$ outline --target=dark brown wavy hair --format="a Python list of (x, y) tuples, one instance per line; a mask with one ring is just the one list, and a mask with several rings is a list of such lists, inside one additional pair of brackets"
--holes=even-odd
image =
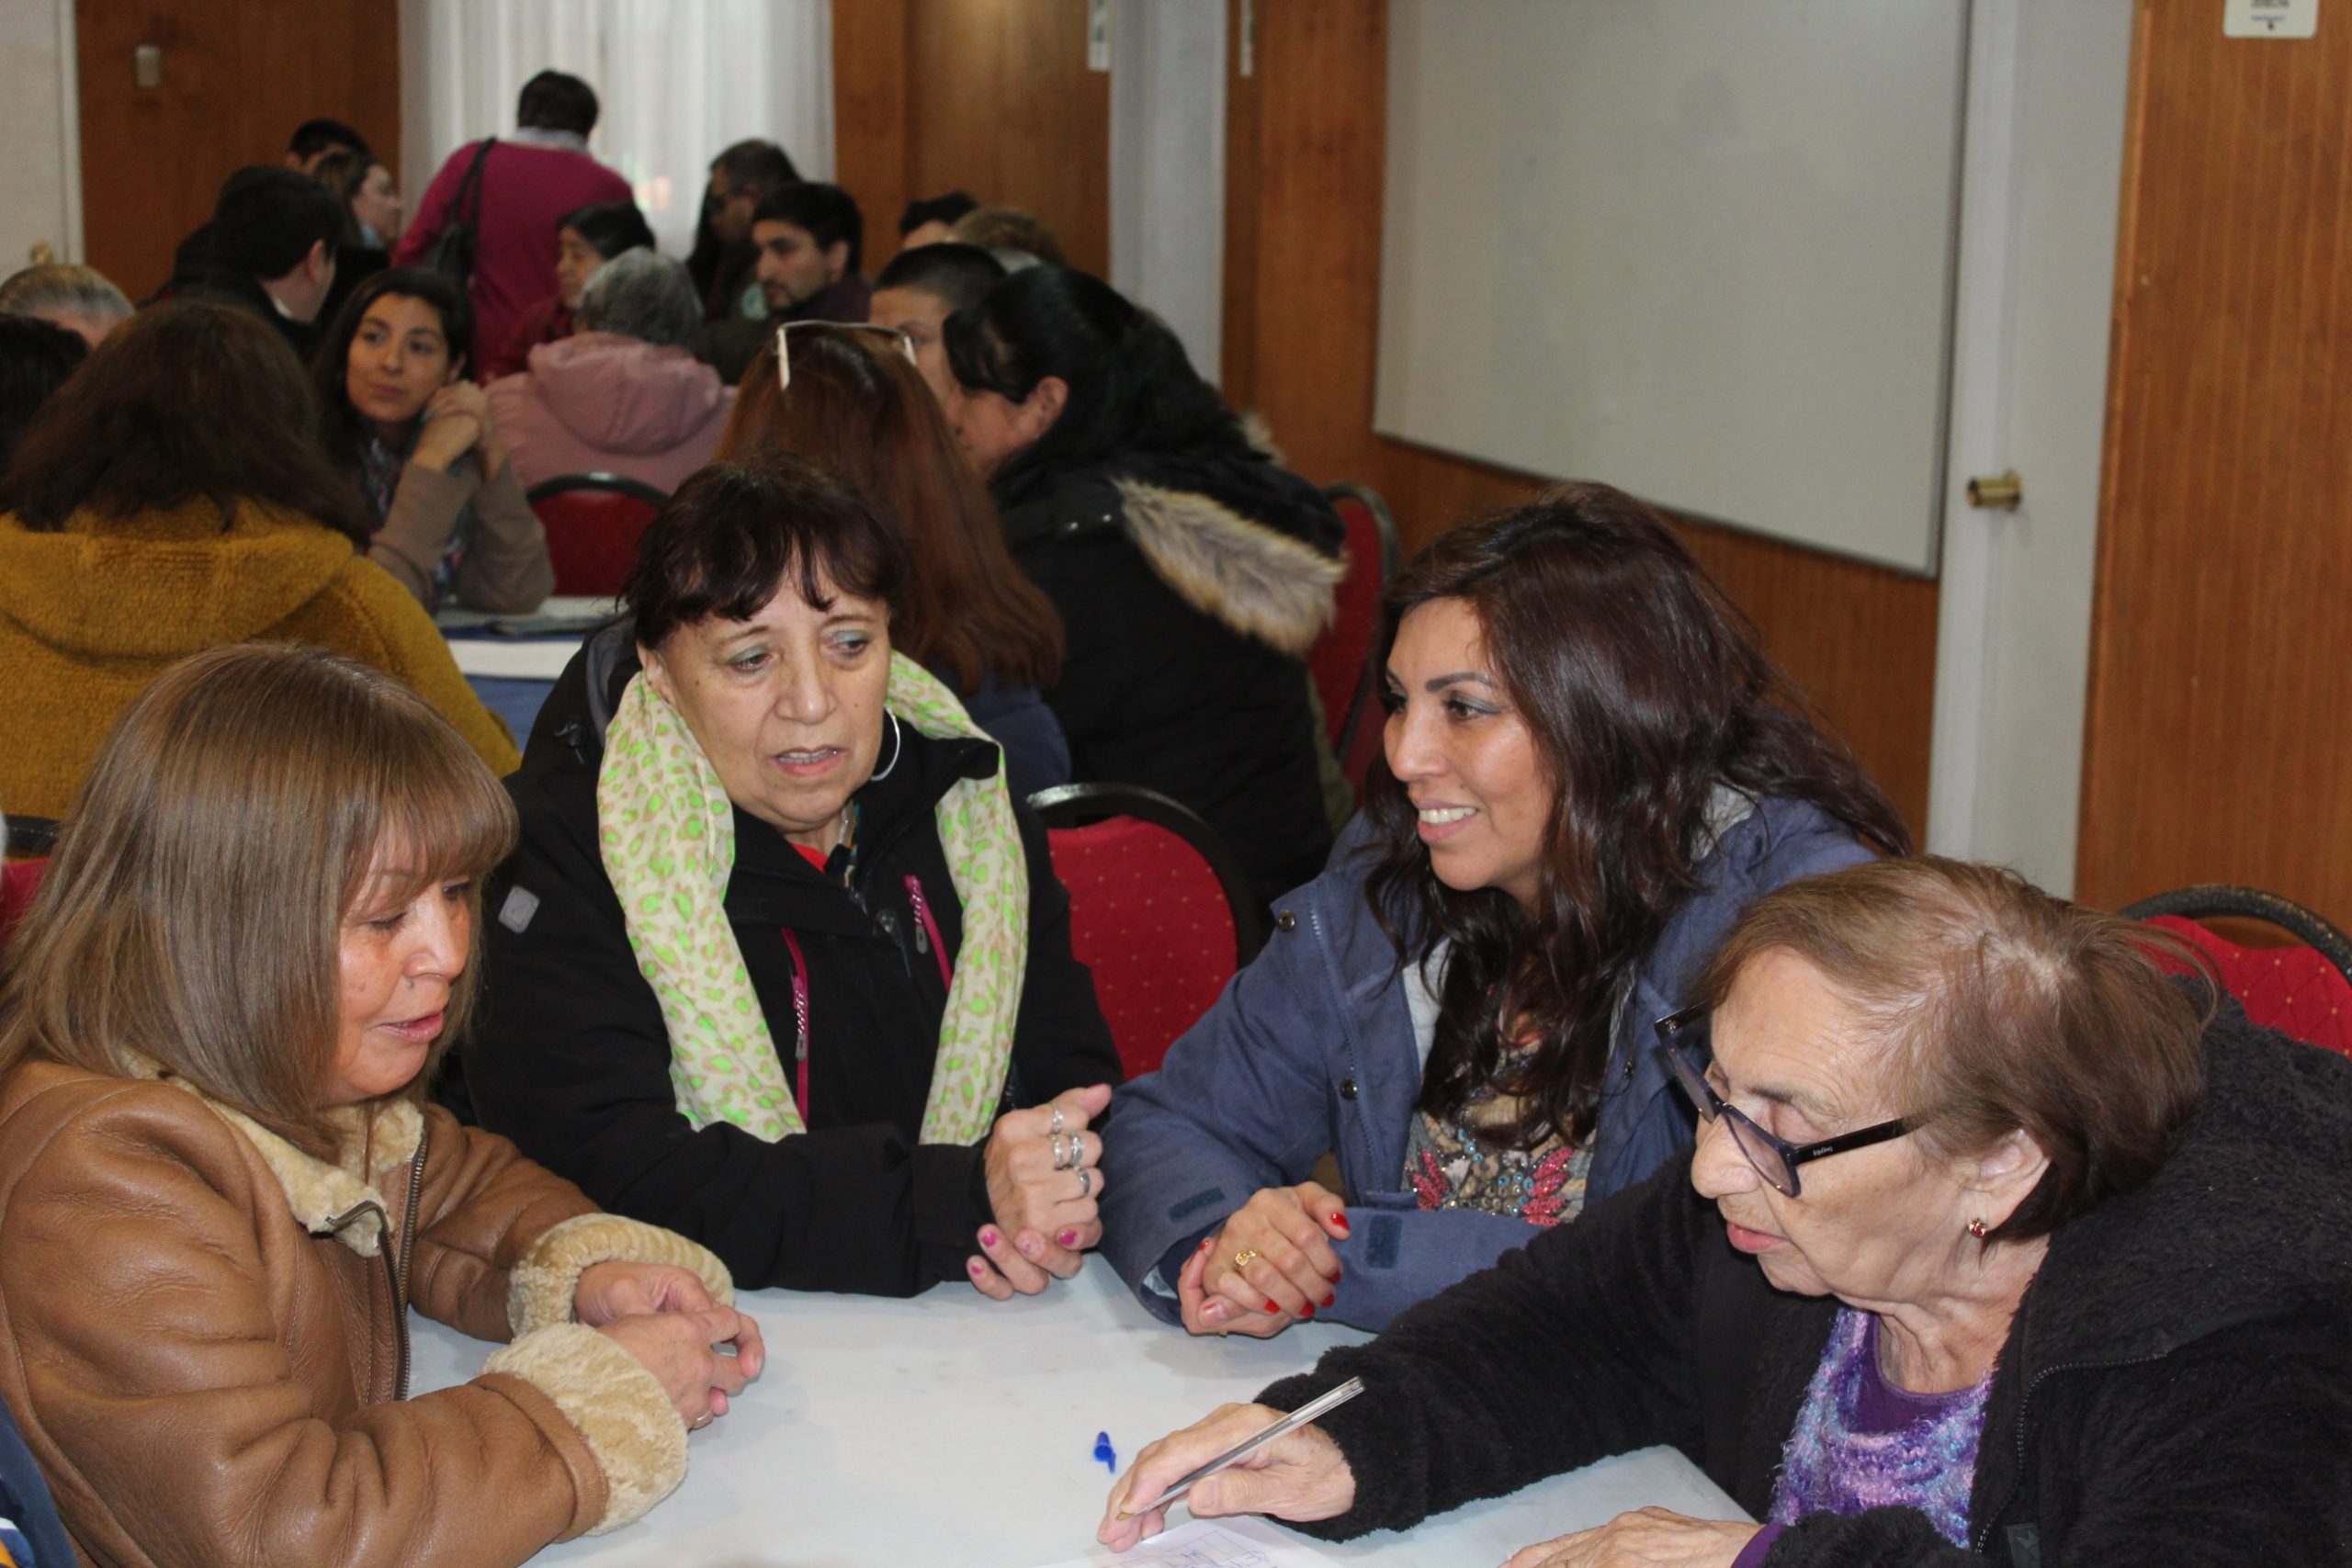
[(1911, 835), (1890, 802), (1758, 646), (1752, 626), (1700, 567), (1657, 511), (1608, 485), (1577, 484), (1446, 532), (1426, 547), (1385, 589), (1376, 657), (1385, 668), (1403, 617), (1424, 603), (1456, 598), (1476, 614), (1491, 671), (1525, 724), (1557, 798), (1542, 849), (1542, 887), (1531, 911), (1499, 888), (1455, 891), (1434, 875), (1407, 792), (1380, 760), (1367, 781), (1366, 811), (1382, 834), (1367, 892), (1403, 963), (1424, 956), (1441, 937), (1453, 942), (1419, 1104), (1441, 1117), (1459, 1114), (1473, 1090), (1493, 1080), (1511, 1034), (1538, 1043), (1513, 1092), (1522, 1104), (1517, 1123), (1494, 1134), (1524, 1148), (1555, 1133), (1582, 1141), (1594, 1123), (1619, 997), (1679, 906), (1698, 886), (1693, 859), (1704, 852), (1707, 811), (1717, 788), (1808, 801), (1886, 854), (1908, 854)]
[(212, 302), (178, 301), (149, 308), (115, 329), (40, 411), (9, 462), (0, 501), (33, 531), (58, 531), (80, 509), (118, 520), (209, 500), (229, 530), (242, 503), (256, 502), (316, 521), (366, 547), (371, 532), (355, 488), (311, 439), (318, 415), (300, 365), (279, 334), (249, 312)]
[(826, 466), (860, 491), (906, 541), (913, 567), (890, 627), (893, 647), (946, 675), (961, 694), (968, 695), (989, 676), (1004, 687), (1050, 688), (1058, 679), (1065, 638), (1055, 605), (1013, 562), (990, 501), (967, 464), (933, 394), (890, 334), (866, 327), (840, 330), (797, 330), (790, 334), (791, 388), (781, 389), (773, 339), (747, 368), (716, 458), (741, 463), (769, 449), (796, 453)]

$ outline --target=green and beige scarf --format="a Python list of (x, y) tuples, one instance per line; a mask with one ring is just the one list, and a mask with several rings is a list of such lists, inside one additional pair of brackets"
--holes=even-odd
[[(608, 730), (597, 795), (601, 858), (621, 901), (630, 946), (659, 1002), (671, 1043), (670, 1073), (678, 1109), (696, 1129), (723, 1121), (770, 1142), (806, 1130), (723, 905), (735, 855), (732, 807), (717, 773), (677, 710), (642, 677), (628, 686)], [(1029, 891), (1024, 857), (1002, 769), (990, 778), (957, 780), (935, 807), (935, 821), (963, 912), (963, 933), (936, 1050), (921, 1136), (924, 1143), (969, 1145), (989, 1132), (1005, 1078), (1025, 966)], [(902, 722), (929, 736), (985, 738), (951, 692), (912, 660), (892, 655), (885, 702)]]

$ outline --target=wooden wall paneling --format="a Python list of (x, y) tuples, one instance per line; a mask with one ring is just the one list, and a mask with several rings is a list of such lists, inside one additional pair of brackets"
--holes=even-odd
[(897, 250), (896, 223), (909, 200), (909, 0), (834, 0), (831, 7), (836, 127), (834, 181), (858, 201), (865, 226), (865, 268), (870, 276)]
[(961, 187), (984, 202), (1004, 203), (1033, 212), (1057, 231), (1073, 265), (1107, 277), (1109, 267), (1109, 74), (1086, 66), (1087, 0), (907, 0), (908, 191), (916, 198)]
[[(1320, 482), (1367, 481), (1389, 501), (1408, 550), (1468, 514), (1533, 495), (1545, 481), (1373, 434), (1385, 126), (1386, 0), (1256, 0), (1255, 74), (1228, 81), (1227, 222), (1224, 380), (1229, 398), (1261, 413), (1294, 467)], [(1757, 624), (1765, 647), (1825, 713), (1916, 829), (1925, 830), (1938, 604), (1937, 583), (1730, 529), (1684, 524), (1691, 550)]]
[[(345, 119), (368, 137), (396, 172), (400, 130), (397, 0), (350, 0), (330, 6), (286, 0), (80, 0), (75, 8), (86, 256), (136, 298), (165, 282), (179, 239), (208, 219), (220, 182), (239, 165), (279, 161), (289, 132), (304, 119), (323, 114)], [(163, 85), (138, 89), (132, 74), (133, 51), (144, 43), (163, 50)]]
[(2078, 861), (2078, 895), (2109, 907), (2183, 884), (2218, 880), (2264, 886), (2343, 921), (2352, 914), (2352, 736), (2339, 716), (2352, 649), (2352, 126), (2341, 88), (2352, 76), (2352, 28), (2324, 24), (2315, 39), (2292, 42), (2225, 39), (2207, 7), (2148, 3), (2141, 6), (2125, 175)]

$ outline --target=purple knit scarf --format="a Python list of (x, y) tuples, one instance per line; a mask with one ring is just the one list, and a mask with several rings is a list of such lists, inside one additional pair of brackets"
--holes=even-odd
[[(1958, 1547), (1968, 1544), (1970, 1498), (1991, 1371), (1974, 1388), (1929, 1401), (1892, 1390), (1877, 1369), (1877, 1317), (1849, 1307), (1842, 1310), (1786, 1447), (1770, 1516), (1774, 1523), (1792, 1524), (1806, 1514), (1823, 1512), (1849, 1516), (1877, 1506), (1909, 1506), (1925, 1515), (1940, 1535)], [(1892, 1400), (1919, 1405), (1919, 1415), (1884, 1427), (1862, 1415), (1867, 1405), (1883, 1410)]]

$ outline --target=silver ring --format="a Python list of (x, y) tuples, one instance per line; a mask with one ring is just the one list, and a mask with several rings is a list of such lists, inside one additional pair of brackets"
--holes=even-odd
[(1049, 1133), (1053, 1134), (1060, 1134), (1064, 1130), (1064, 1115), (1062, 1108), (1057, 1103), (1051, 1105), (1051, 1120)]
[(1091, 1168), (1081, 1168), (1077, 1171), (1080, 1183), (1080, 1194), (1081, 1200), (1091, 1195)]

